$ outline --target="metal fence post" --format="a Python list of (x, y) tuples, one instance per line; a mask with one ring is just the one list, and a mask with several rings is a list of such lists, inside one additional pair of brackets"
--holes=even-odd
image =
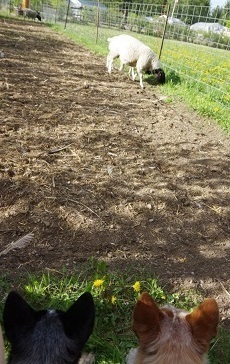
[(166, 18), (165, 24), (162, 37), (160, 50), (158, 58), (160, 60), (163, 47), (165, 36), (167, 26), (168, 22), (169, 13), (170, 9), (170, 5), (169, 3), (168, 8)]
[(65, 22), (64, 29), (66, 29), (67, 22), (68, 18), (69, 9), (70, 5), (70, 0), (68, 0), (68, 4), (66, 14)]
[(96, 45), (98, 41), (99, 31), (100, 15), (100, 0), (98, 0), (97, 5), (97, 10), (96, 25)]

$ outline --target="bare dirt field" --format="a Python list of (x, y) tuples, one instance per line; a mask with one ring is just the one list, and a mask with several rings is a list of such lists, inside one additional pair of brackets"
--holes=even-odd
[(230, 148), (229, 137), (211, 120), (203, 118), (182, 104), (166, 100), (163, 87), (147, 85), (146, 90), (140, 91), (139, 82), (131, 82), (126, 74), (119, 74), (116, 70), (110, 77), (106, 72), (104, 59), (75, 44), (42, 24), (12, 20), (0, 20), (0, 49), (5, 55), (0, 61), (0, 252), (4, 251), (10, 243), (30, 232), (34, 232), (34, 239), (23, 248), (12, 250), (0, 256), (1, 273), (14, 277), (16, 284), (24, 271), (37, 272), (65, 267), (71, 272), (91, 257), (106, 260), (109, 269), (123, 271), (133, 267), (134, 271), (141, 272), (147, 271), (159, 277), (160, 283), (172, 290), (196, 288), (205, 296), (214, 296), (220, 305), (222, 321), (229, 315), (230, 269), (229, 253), (230, 243)]

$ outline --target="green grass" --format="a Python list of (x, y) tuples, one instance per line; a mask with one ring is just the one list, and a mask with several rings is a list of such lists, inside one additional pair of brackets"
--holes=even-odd
[[(230, 59), (228, 51), (192, 44), (170, 40), (166, 40), (164, 45), (161, 59), (166, 72), (167, 82), (160, 90), (172, 99), (182, 100), (201, 114), (216, 120), (223, 129), (230, 132), (230, 86), (229, 82), (230, 76)], [(71, 39), (105, 58), (108, 52), (107, 47), (108, 47), (107, 38), (116, 35), (120, 34), (122, 30), (99, 27), (98, 38), (94, 25), (78, 24), (67, 24), (67, 29), (63, 30), (63, 24), (52, 25), (53, 29), (64, 34)], [(131, 34), (148, 44), (158, 55), (161, 43), (161, 39), (142, 34), (133, 33)], [(130, 32), (124, 31), (128, 34)]]
[[(178, 307), (189, 310), (198, 304), (202, 299), (198, 292), (187, 291), (183, 292), (170, 293), (160, 286), (156, 277), (152, 277), (144, 273), (141, 278), (137, 276), (137, 273), (129, 272), (125, 274), (109, 273), (105, 262), (97, 262), (92, 259), (79, 272), (69, 275), (64, 271), (48, 271), (40, 276), (25, 275), (24, 277), (20, 277), (20, 284), (11, 282), (5, 277), (1, 279), (0, 284), (1, 297), (5, 297), (13, 286), (35, 309), (52, 308), (57, 308), (65, 310), (85, 291), (91, 292), (94, 298), (96, 309), (96, 319), (94, 331), (87, 345), (86, 350), (93, 351), (96, 355), (96, 363), (101, 364), (105, 363), (109, 364), (120, 363), (124, 363), (124, 359), (129, 349), (137, 345), (136, 339), (131, 329), (131, 320), (133, 308), (139, 294), (133, 287), (135, 283), (137, 288), (140, 283), (140, 291), (148, 291), (156, 300), (159, 304), (170, 303)], [(217, 363), (226, 364), (230, 362), (230, 354), (228, 345), (229, 337), (229, 333), (222, 328), (218, 337), (213, 343), (210, 352), (211, 364)], [(96, 280), (104, 281), (98, 287), (93, 286)], [(3, 298), (0, 304), (0, 311), (2, 316), (3, 304)]]

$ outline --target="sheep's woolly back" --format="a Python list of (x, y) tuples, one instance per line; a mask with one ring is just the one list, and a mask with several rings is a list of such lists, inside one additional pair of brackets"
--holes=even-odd
[(132, 66), (136, 66), (137, 61), (141, 70), (145, 70), (150, 68), (155, 69), (160, 68), (160, 64), (156, 56), (153, 51), (149, 47), (139, 40), (129, 35), (121, 34), (122, 35), (115, 36), (111, 38), (108, 38), (110, 54), (114, 57), (120, 57), (120, 63)]
[(41, 19), (39, 12), (36, 11), (32, 9), (28, 8), (24, 8), (22, 9), (23, 13), (24, 16), (29, 18), (34, 19), (38, 18), (40, 21)]

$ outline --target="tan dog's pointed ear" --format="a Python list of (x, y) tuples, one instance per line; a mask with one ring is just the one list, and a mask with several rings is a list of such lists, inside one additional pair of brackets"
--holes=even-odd
[(219, 311), (217, 303), (214, 299), (205, 299), (190, 315), (189, 313), (186, 317), (187, 322), (191, 325), (192, 333), (196, 341), (204, 352), (207, 352), (209, 345), (211, 339), (217, 335), (217, 330), (219, 319)]
[(133, 329), (136, 334), (140, 340), (140, 345), (144, 345), (150, 341), (154, 340), (158, 336), (160, 329), (160, 322), (164, 316), (162, 312), (148, 293), (144, 291), (141, 295), (134, 309), (133, 316)]

